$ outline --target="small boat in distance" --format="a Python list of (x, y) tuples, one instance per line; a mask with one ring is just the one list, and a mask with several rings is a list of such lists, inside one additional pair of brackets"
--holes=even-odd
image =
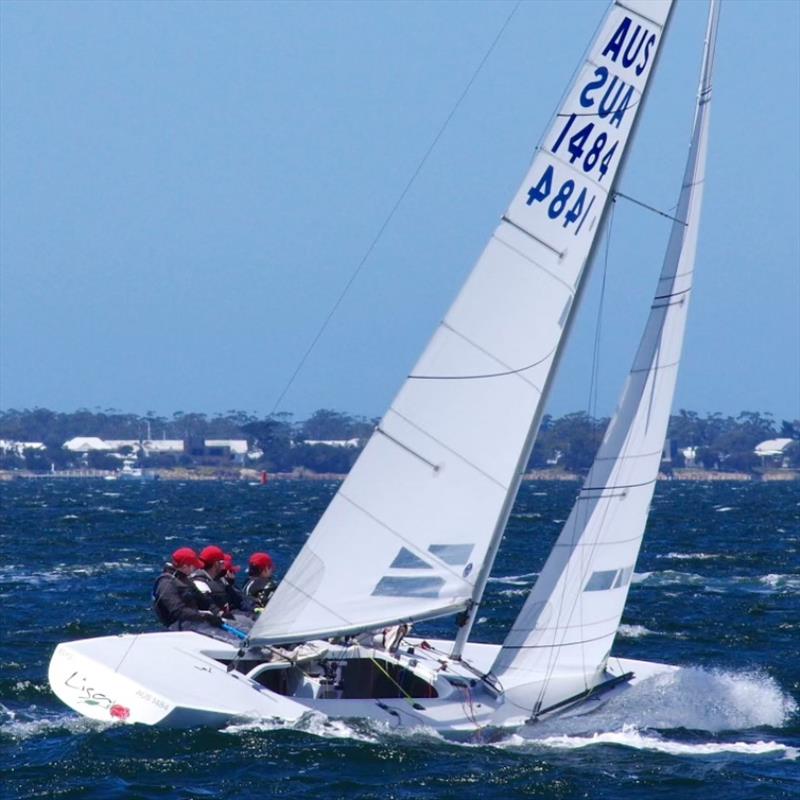
[(123, 480), (146, 481), (151, 481), (156, 479), (156, 474), (136, 466), (136, 459), (132, 458), (124, 458), (122, 468), (114, 473), (104, 476), (104, 480)]
[[(704, 182), (718, 4), (711, 0), (690, 148), (667, 248), (646, 325), (616, 411), (576, 502), (525, 604), (500, 645), (471, 641), (471, 631), (534, 441), (550, 385), (583, 288), (590, 259), (661, 50), (673, 0), (618, 0), (612, 3), (519, 188), (454, 303), (267, 606), (239, 648), (189, 631), (110, 636), (59, 644), (49, 666), (50, 687), (68, 706), (91, 718), (178, 727), (267, 718), (292, 722), (313, 711), (332, 717), (371, 719), (393, 726), (428, 726), (444, 732), (470, 732), (486, 727), (519, 728), (554, 715), (584, 713), (610, 697), (676, 667), (611, 655), (636, 563), (659, 468), (680, 359), (692, 282)], [(450, 615), (454, 621), (454, 640), (411, 638), (411, 623)]]

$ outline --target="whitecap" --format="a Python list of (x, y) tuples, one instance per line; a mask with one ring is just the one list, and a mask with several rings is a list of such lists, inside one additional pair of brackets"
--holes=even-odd
[(511, 597), (516, 596), (526, 596), (529, 592), (529, 588), (520, 588), (518, 589), (508, 589), (500, 591), (499, 594), (502, 596), (507, 596)]
[(490, 577), (488, 582), (519, 586), (528, 586), (532, 582), (531, 579), (536, 577), (539, 573), (533, 572), (519, 575), (501, 576)]
[(641, 573), (635, 573), (632, 579), (632, 583), (642, 583), (646, 582), (649, 585), (659, 586), (678, 585), (700, 585), (705, 583), (707, 578), (701, 575), (670, 570)]
[(657, 558), (662, 559), (662, 558), (678, 560), (709, 560), (729, 557), (721, 554), (711, 554), (702, 552), (692, 553), (670, 552), (671, 553), (657, 555)]
[(800, 575), (796, 574), (767, 574), (759, 578), (760, 582), (776, 590), (788, 590), (795, 591), (800, 590)]
[(644, 626), (640, 625), (619, 624), (618, 631), (619, 635), (625, 638), (638, 638), (649, 635), (659, 635), (653, 631), (648, 629)]

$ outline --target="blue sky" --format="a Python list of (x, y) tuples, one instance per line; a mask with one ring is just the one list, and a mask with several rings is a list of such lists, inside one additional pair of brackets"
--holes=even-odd
[[(269, 411), (510, 12), (513, 2), (315, 3), (25, 3), (0, 2), (0, 406), (175, 411)], [(607, 5), (604, 1), (523, 2), (464, 99), (280, 408), (302, 418), (318, 407), (381, 416), (470, 269), (519, 183), (545, 126)], [(800, 55), (800, 2), (731, 0), (723, 4), (717, 56), (709, 165), (695, 289), (675, 407), (707, 412), (771, 411), (778, 419), (800, 418)], [(550, 412), (612, 412), (643, 324), (669, 232), (667, 222), (620, 200), (615, 213), (603, 312), (598, 403), (591, 406), (589, 377), (603, 263), (598, 263), (549, 403)], [(705, 2), (679, 2), (633, 149), (618, 189), (667, 210), (676, 202), (689, 137), (706, 14)]]

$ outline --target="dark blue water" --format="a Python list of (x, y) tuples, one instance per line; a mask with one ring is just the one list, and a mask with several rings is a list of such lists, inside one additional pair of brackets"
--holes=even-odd
[[(155, 628), (148, 595), (163, 558), (180, 545), (220, 544), (243, 562), (252, 550), (268, 550), (285, 570), (336, 489), (333, 483), (276, 482), (265, 487), (228, 483), (123, 483), (41, 480), (0, 484), (2, 507), (0, 737), (3, 796), (25, 798), (376, 798), (671, 798), (796, 798), (800, 796), (800, 493), (797, 484), (658, 484), (648, 532), (615, 651), (619, 655), (686, 665), (682, 672), (638, 689), (579, 720), (546, 722), (531, 741), (512, 734), (493, 742), (452, 743), (429, 731), (397, 733), (373, 724), (310, 720), (290, 730), (269, 724), (177, 732), (95, 723), (77, 717), (50, 693), (45, 675), (53, 647), (62, 640)], [(577, 483), (525, 483), (473, 636), (498, 643), (517, 612), (571, 506)], [(451, 623), (443, 621), (420, 628), (424, 634), (453, 635)]]

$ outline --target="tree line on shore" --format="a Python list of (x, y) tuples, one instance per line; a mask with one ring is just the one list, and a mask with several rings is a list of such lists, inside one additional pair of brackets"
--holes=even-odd
[[(38, 408), (0, 411), (0, 439), (22, 442), (42, 442), (46, 449), (0, 453), (0, 469), (24, 468), (39, 471), (80, 466), (81, 455), (63, 449), (63, 443), (76, 436), (88, 436), (116, 440), (177, 439), (189, 442), (207, 439), (246, 439), (256, 457), (247, 461), (250, 466), (280, 472), (301, 468), (324, 473), (347, 473), (379, 421), (328, 409), (316, 410), (308, 419), (296, 421), (287, 413), (263, 416), (235, 410), (211, 415), (178, 411), (168, 418), (149, 411), (142, 415), (110, 409), (61, 412)], [(694, 448), (694, 462), (698, 467), (731, 471), (752, 471), (764, 465), (753, 451), (757, 443), (774, 438), (794, 439), (784, 455), (789, 467), (800, 468), (800, 420), (776, 422), (771, 413), (743, 411), (735, 417), (681, 410), (670, 418), (668, 434), (669, 459), (665, 463), (666, 469), (686, 466), (685, 449)], [(554, 468), (584, 474), (590, 466), (609, 420), (594, 418), (582, 411), (556, 417), (545, 415), (528, 465), (530, 469)], [(141, 467), (193, 467), (200, 462), (186, 451), (183, 455), (155, 454), (138, 456)], [(82, 463), (101, 469), (119, 465), (104, 452), (89, 453)], [(358, 439), (358, 446), (352, 447), (308, 443), (349, 440)]]

